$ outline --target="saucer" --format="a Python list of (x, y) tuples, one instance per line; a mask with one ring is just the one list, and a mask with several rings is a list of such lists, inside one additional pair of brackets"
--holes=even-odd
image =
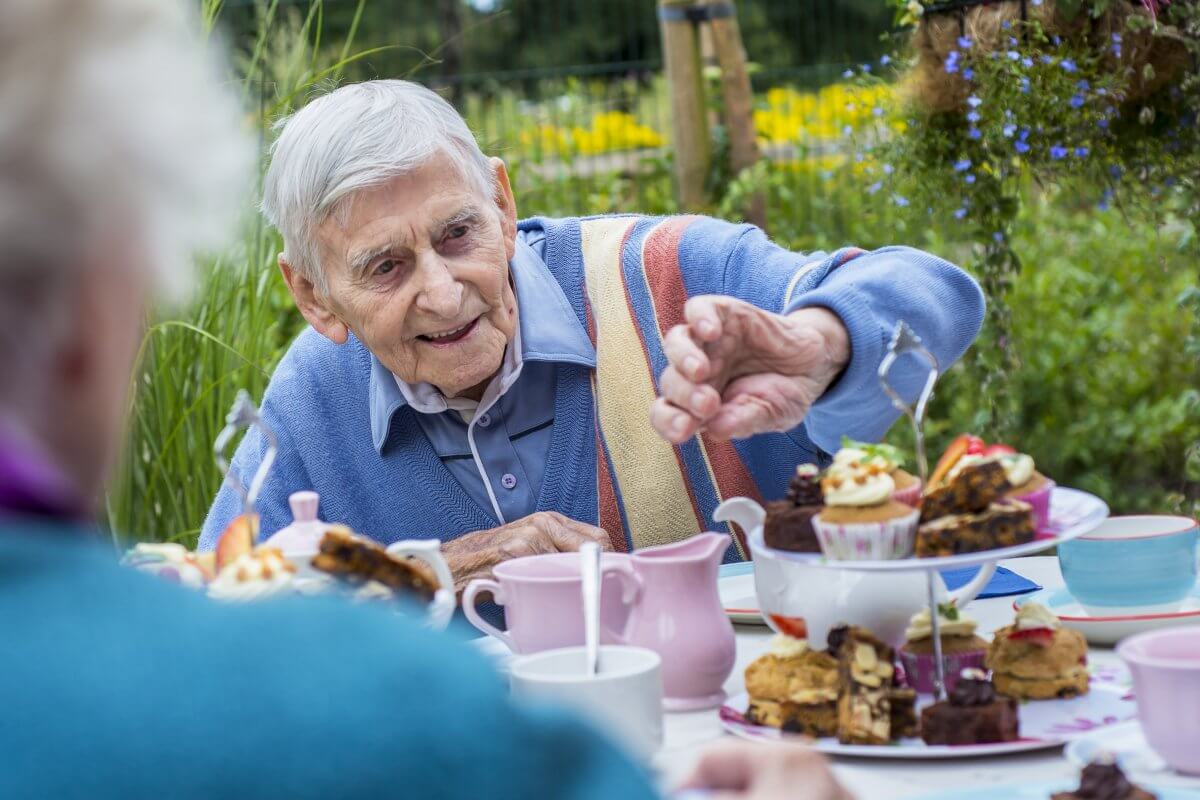
[(1014, 610), (1029, 602), (1039, 602), (1057, 615), (1065, 626), (1080, 632), (1092, 644), (1111, 645), (1126, 637), (1140, 632), (1179, 625), (1200, 624), (1200, 584), (1197, 585), (1176, 611), (1157, 613), (1114, 613), (1104, 616), (1091, 615), (1071, 594), (1066, 588), (1053, 590), (1047, 589), (1022, 597), (1014, 602)]
[[(1079, 784), (1078, 778), (1051, 782), (1039, 782), (993, 786), (962, 788), (920, 796), (917, 800), (1044, 800), (1054, 793), (1075, 791)], [(1200, 800), (1200, 792), (1139, 782), (1138, 784), (1155, 795), (1160, 800)]]

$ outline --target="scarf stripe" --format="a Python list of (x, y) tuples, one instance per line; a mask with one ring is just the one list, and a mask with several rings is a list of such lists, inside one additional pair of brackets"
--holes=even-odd
[[(655, 323), (660, 341), (673, 326), (685, 323), (684, 306), (688, 298), (679, 263), (679, 246), (684, 232), (698, 217), (674, 217), (661, 223), (646, 237), (643, 259), (643, 272), (655, 309)], [(762, 499), (757, 485), (746, 469), (732, 442), (716, 440), (705, 433), (687, 443), (696, 449), (704, 471), (703, 483), (712, 488), (711, 504), (705, 508), (706, 527), (713, 527), (712, 514), (722, 500), (738, 496), (749, 497), (761, 503)], [(749, 552), (741, 529), (731, 523), (727, 526), (735, 537), (741, 558), (748, 558)]]
[(655, 434), (648, 421), (648, 410), (657, 395), (638, 326), (631, 312), (621, 274), (621, 254), (637, 218), (594, 218), (581, 222), (581, 241), (588, 297), (595, 323), (597, 356), (596, 381), (601, 390), (597, 398), (598, 415), (612, 465), (620, 505), (624, 508), (630, 539), (635, 549), (677, 541), (698, 530), (699, 523), (673, 446)]

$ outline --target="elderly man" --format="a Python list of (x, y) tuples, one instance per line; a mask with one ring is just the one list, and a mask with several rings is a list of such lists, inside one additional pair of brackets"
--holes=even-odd
[[(101, 505), (103, 485), (120, 443), (132, 365), (151, 289), (187, 283), (192, 247), (214, 243), (236, 205), (236, 191), (252, 168), (251, 147), (236, 134), (239, 113), (183, 19), (183, 4), (157, 0), (6, 0), (0, 7), (0, 361), (0, 543), (4, 678), (0, 686), (0, 798), (22, 798), (388, 798), (650, 798), (657, 795), (644, 774), (612, 745), (560, 712), (511, 706), (497, 677), (477, 654), (385, 611), (316, 598), (290, 598), (249, 607), (229, 606), (117, 565), (111, 549), (86, 521)], [(771, 751), (723, 748), (704, 756), (688, 784), (721, 791), (720, 796), (777, 800), (796, 790), (813, 800), (846, 798), (818, 756), (802, 748)]]
[[(264, 185), (263, 211), (283, 235), (282, 273), (309, 328), (296, 340), (274, 374), (263, 401), (264, 416), (280, 438), (279, 459), (260, 496), (265, 533), (287, 524), (287, 495), (303, 488), (320, 492), (323, 516), (385, 542), (420, 535), (440, 538), (459, 585), (509, 557), (575, 548), (590, 538), (620, 550), (667, 542), (713, 526), (712, 513), (722, 499), (736, 495), (781, 497), (798, 462), (825, 461), (843, 436), (880, 438), (897, 415), (875, 376), (895, 321), (907, 320), (946, 368), (966, 350), (981, 326), (984, 298), (968, 275), (939, 258), (904, 247), (802, 255), (777, 246), (755, 227), (699, 217), (519, 218), (505, 165), (483, 155), (460, 116), (437, 95), (413, 83), (388, 80), (349, 85), (317, 99), (286, 121)], [(208, 548), (239, 509), (237, 496), (227, 487), (218, 496), (200, 538)], [(235, 467), (245, 479), (260, 464), (265, 442), (252, 433), (235, 454)], [(924, 378), (923, 365), (904, 363), (896, 382), (914, 395)], [(726, 557), (743, 556), (740, 543)]]

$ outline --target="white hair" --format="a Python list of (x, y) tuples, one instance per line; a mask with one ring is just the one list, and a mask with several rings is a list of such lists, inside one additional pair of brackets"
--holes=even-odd
[(77, 271), (97, 262), (96, 249), (118, 244), (153, 268), (152, 283), (158, 291), (180, 299), (193, 282), (195, 252), (224, 244), (253, 170), (254, 142), (242, 132), (237, 100), (219, 82), (218, 61), (201, 40), (192, 4), (173, 0), (5, 0), (0, 3), (0, 356), (9, 370), (47, 333), (49, 318), (66, 312), (60, 288), (71, 284)]
[(421, 85), (401, 80), (376, 80), (344, 86), (311, 101), (303, 108), (278, 124), (282, 130), (272, 149), (272, 159), (265, 179), (262, 211), (283, 236), (286, 260), (320, 289), (326, 288), (314, 232), (331, 214), (348, 212), (348, 200), (359, 191), (412, 172), (440, 153), (446, 155), (461, 171), (461, 176), (476, 190), (490, 197), (495, 188), (495, 176), (488, 161), (462, 117), (446, 100)]

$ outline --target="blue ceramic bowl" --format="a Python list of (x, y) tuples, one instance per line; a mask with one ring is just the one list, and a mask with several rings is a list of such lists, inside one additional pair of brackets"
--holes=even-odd
[(1097, 609), (1109, 614), (1122, 610), (1146, 611), (1155, 610), (1172, 611), (1189, 595), (1197, 580), (1197, 542), (1200, 531), (1196, 521), (1187, 517), (1147, 515), (1109, 518), (1094, 532), (1058, 546), (1058, 554), (1062, 574), (1070, 593), (1087, 609)]

